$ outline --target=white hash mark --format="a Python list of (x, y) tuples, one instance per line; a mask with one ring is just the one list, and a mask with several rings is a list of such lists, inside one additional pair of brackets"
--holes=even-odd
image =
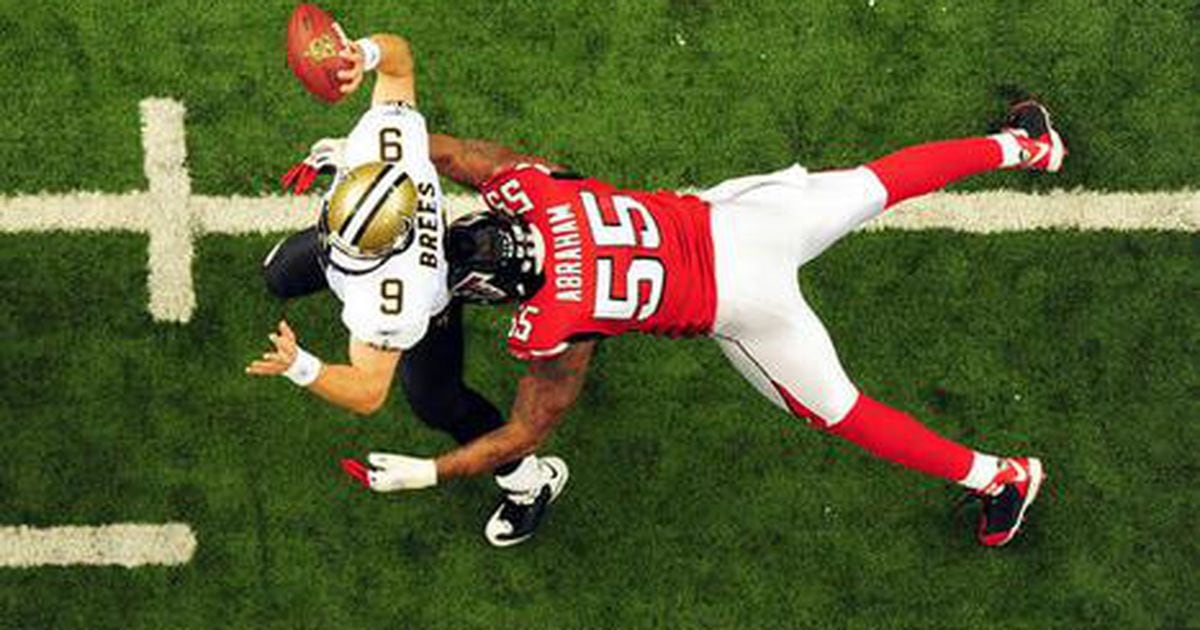
[(189, 525), (181, 523), (151, 524), (124, 523), (96, 526), (61, 526), (40, 528), (24, 526), (0, 526), (0, 568), (29, 568), (45, 566), (72, 566), (76, 565), (137, 567), (148, 565), (181, 565), (191, 561), (197, 546), (196, 538)]

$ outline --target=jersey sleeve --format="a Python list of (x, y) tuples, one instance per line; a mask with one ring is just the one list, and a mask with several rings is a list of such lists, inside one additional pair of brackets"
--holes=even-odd
[(560, 355), (568, 348), (571, 335), (569, 319), (561, 309), (547, 309), (532, 301), (521, 305), (514, 314), (508, 337), (508, 349), (513, 356), (521, 360), (543, 360), (555, 358)]
[(535, 204), (528, 191), (537, 189), (544, 184), (545, 179), (550, 177), (551, 171), (543, 165), (532, 163), (518, 163), (504, 168), (493, 175), (479, 187), (481, 196), (491, 210), (513, 216), (520, 216), (535, 209)]

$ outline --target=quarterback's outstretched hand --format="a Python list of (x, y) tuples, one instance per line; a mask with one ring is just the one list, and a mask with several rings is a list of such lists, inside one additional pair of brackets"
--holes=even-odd
[(408, 456), (384, 453), (371, 453), (367, 456), (370, 467), (354, 459), (342, 459), (341, 466), (346, 472), (365, 486), (377, 492), (390, 492), (425, 488), (436, 485), (437, 481), (436, 465), (434, 460), (417, 458)]
[(273, 351), (265, 352), (261, 358), (250, 363), (245, 370), (248, 374), (266, 376), (280, 375), (287, 371), (295, 361), (298, 353), (298, 346), (295, 334), (285, 320), (280, 320), (277, 333), (267, 335), (274, 347)]
[(344, 165), (344, 154), (346, 142), (345, 138), (323, 138), (312, 145), (309, 153), (305, 159), (291, 167), (281, 178), (281, 185), (285, 191), (289, 191), (293, 194), (300, 195), (308, 191), (318, 175), (327, 170), (333, 172), (340, 168)]
[(348, 63), (350, 67), (337, 71), (337, 77), (341, 83), (339, 89), (344, 94), (350, 94), (357, 90), (362, 84), (365, 72), (364, 56), (358, 43), (345, 38), (350, 44), (338, 52), (339, 56)]

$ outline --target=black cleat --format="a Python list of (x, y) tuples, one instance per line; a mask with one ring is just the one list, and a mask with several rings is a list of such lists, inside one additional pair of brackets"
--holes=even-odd
[(533, 535), (543, 518), (550, 503), (554, 502), (563, 491), (569, 477), (569, 471), (564, 461), (557, 457), (542, 457), (538, 460), (545, 472), (548, 479), (538, 489), (528, 492), (505, 494), (485, 526), (485, 537), (493, 546), (504, 547), (515, 545), (527, 540)]

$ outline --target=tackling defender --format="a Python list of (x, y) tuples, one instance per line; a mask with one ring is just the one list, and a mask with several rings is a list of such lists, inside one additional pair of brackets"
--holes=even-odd
[[(348, 364), (326, 364), (302, 349), (286, 320), (269, 336), (274, 348), (246, 368), (247, 374), (282, 375), (327, 401), (362, 415), (373, 414), (384, 405), (398, 365), (412, 410), (425, 423), (449, 434), (462, 445), (504, 425), (498, 409), (463, 382), (462, 307), (449, 296), (444, 248), (445, 227), (439, 178), (430, 160), (425, 120), (417, 110), (413, 60), (407, 41), (396, 35), (380, 34), (351, 43), (342, 54), (352, 65), (340, 73), (342, 93), (354, 92), (362, 84), (364, 71), (377, 70), (371, 106), (345, 139), (325, 139), (315, 144), (309, 156), (285, 175), (282, 184), (297, 194), (305, 192), (320, 172), (329, 169), (336, 173), (333, 185), (323, 199), (318, 225), (283, 240), (268, 255), (262, 268), (269, 291), (286, 300), (329, 288), (343, 303), (341, 318), (350, 335)], [(495, 546), (509, 546), (532, 536), (549, 502), (561, 492), (569, 474), (563, 460), (554, 457), (511, 458), (492, 467), (504, 495), (485, 527), (485, 537)], [(413, 483), (433, 484), (437, 475), (432, 464), (414, 473)]]
[(433, 461), (393, 454), (352, 471), (365, 485), (380, 492), (421, 486), (415, 471), (434, 462), (439, 479), (470, 475), (533, 451), (576, 400), (597, 340), (631, 331), (674, 336), (711, 335), (742, 375), (777, 406), (882, 458), (965, 486), (984, 503), (977, 534), (982, 545), (1002, 546), (1015, 536), (1045, 476), (1040, 460), (1030, 457), (1000, 457), (973, 450), (936, 434), (909, 415), (866, 396), (847, 377), (824, 326), (800, 293), (795, 271), (864, 222), (905, 199), (935, 191), (960, 178), (1005, 167), (1058, 171), (1067, 152), (1044, 107), (1034, 102), (1014, 105), (1000, 134), (913, 146), (854, 169), (811, 173), (800, 167), (727, 181), (696, 196), (621, 190), (598, 180), (581, 178), (529, 160), (504, 147), (486, 142), (433, 135), (432, 156), (442, 173), (478, 189), (492, 211), (454, 224), (449, 237), (450, 280), (455, 294), (484, 304), (520, 300), (507, 341), (513, 355), (533, 362), (521, 380), (508, 424)]

